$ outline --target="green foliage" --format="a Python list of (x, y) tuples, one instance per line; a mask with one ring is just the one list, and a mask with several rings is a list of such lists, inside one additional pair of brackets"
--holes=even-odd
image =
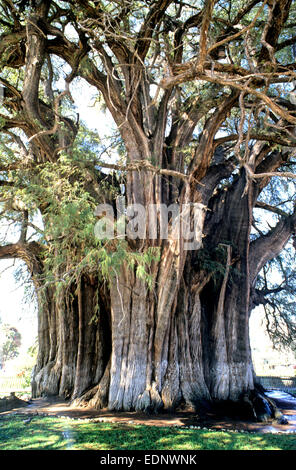
[[(196, 254), (194, 262), (195, 266), (195, 269), (204, 271), (208, 274), (210, 274), (215, 286), (219, 287), (224, 277), (227, 265), (227, 255), (226, 250), (224, 245), (220, 244), (218, 246), (211, 250), (205, 248), (201, 248)], [(234, 274), (239, 275), (238, 271), (231, 267), (230, 268), (230, 279)], [(225, 242), (225, 245), (231, 245), (231, 242)]]
[[(116, 242), (112, 240), (97, 240), (94, 234), (96, 219), (94, 214), (96, 206), (108, 193), (112, 201), (118, 190), (103, 179), (96, 183), (93, 175), (84, 164), (93, 158), (95, 143), (85, 142), (85, 153), (79, 148), (82, 144), (79, 139), (71, 157), (63, 154), (57, 162), (40, 164), (36, 172), (31, 170), (13, 171), (13, 178), (16, 184), (13, 188), (9, 188), (6, 192), (7, 197), (20, 200), (29, 213), (31, 222), (42, 203), (42, 221), (43, 229), (38, 234), (38, 241), (43, 246), (42, 257), (44, 268), (42, 275), (42, 283), (44, 287), (53, 283), (60, 289), (64, 289), (73, 282), (77, 281), (83, 273), (94, 273), (103, 279), (111, 279), (118, 271), (121, 265), (125, 263), (132, 269), (136, 269), (136, 275), (147, 282), (150, 288), (153, 282), (148, 268), (152, 262), (159, 259), (159, 251), (154, 248), (149, 248), (143, 253), (133, 252), (124, 239)], [(97, 189), (90, 192), (89, 188), (93, 183), (97, 184)], [(85, 129), (80, 134), (83, 139), (87, 133)], [(6, 218), (10, 214), (6, 210)]]
[(136, 275), (137, 277), (146, 281), (149, 288), (152, 288), (153, 284), (153, 278), (149, 272), (149, 268), (153, 261), (159, 261), (160, 257), (160, 249), (153, 247), (148, 247), (145, 251), (141, 253), (130, 250), (126, 241), (122, 240), (117, 242), (115, 250), (110, 250), (110, 246), (112, 246), (112, 242), (108, 242), (92, 255), (97, 259), (101, 275), (106, 279), (110, 279), (117, 275), (117, 273), (122, 265), (126, 265), (131, 269), (136, 269)]
[(20, 366), (20, 370), (17, 375), (23, 378), (23, 388), (27, 389), (27, 388), (31, 387), (32, 372), (37, 360), (38, 344), (37, 338), (35, 342), (31, 347), (29, 347), (27, 352), (25, 358), (26, 359), (24, 364)]
[(14, 358), (18, 356), (19, 352), (19, 348), (21, 343), (21, 336), (17, 329), (9, 325), (0, 323), (0, 366), (3, 367), (7, 361)]

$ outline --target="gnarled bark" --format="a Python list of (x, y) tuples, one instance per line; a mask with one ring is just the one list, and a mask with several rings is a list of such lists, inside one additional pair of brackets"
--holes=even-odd
[[(45, 395), (58, 395), (73, 399), (80, 396), (85, 390), (98, 383), (103, 376), (107, 367), (110, 353), (110, 313), (103, 289), (98, 288), (97, 280), (84, 276), (80, 279), (79, 286), (75, 284), (65, 290), (61, 289), (58, 293), (54, 287), (45, 287), (39, 291), (39, 311), (38, 334), (39, 350), (32, 383), (32, 392), (34, 397)], [(95, 313), (98, 302), (100, 307), (99, 311)]]
[[(61, 150), (68, 149), (77, 132), (77, 122), (60, 114), (60, 99), (69, 93), (68, 85), (78, 75), (97, 89), (114, 119), (126, 150), (126, 161), (123, 166), (107, 163), (109, 167), (126, 173), (124, 178), (126, 205), (133, 204), (199, 204), (194, 251), (185, 251), (185, 239), (175, 240), (170, 226), (167, 240), (128, 240), (128, 248), (142, 253), (153, 245), (160, 248), (160, 261), (153, 261), (150, 270), (152, 288), (131, 268), (123, 264), (111, 273), (108, 287), (99, 281), (100, 265), (96, 275), (87, 271), (69, 285), (59, 281), (45, 284), (41, 245), (27, 242), (28, 209), (23, 210), (24, 222), (21, 237), (17, 243), (0, 247), (0, 258), (19, 257), (28, 264), (39, 298), (39, 351), (33, 379), (33, 396), (61, 394), (77, 403), (118, 410), (143, 410), (149, 412), (185, 405), (200, 411), (206, 403), (247, 400), (257, 395), (249, 341), (248, 323), (256, 277), (262, 266), (284, 247), (295, 228), (295, 213), (281, 219), (272, 232), (250, 243), (252, 212), (259, 194), (269, 181), (270, 175), (288, 159), (285, 153), (272, 151), (271, 144), (294, 145), (295, 110), (291, 103), (274, 95), (274, 85), (293, 81), (293, 65), (274, 58), (274, 52), (294, 42), (278, 41), (289, 14), (291, 0), (268, 2), (267, 24), (256, 21), (265, 8), (256, 1), (240, 8), (236, 4), (230, 6), (228, 23), (221, 17), (214, 1), (207, 1), (194, 15), (182, 1), (174, 10), (171, 0), (158, 0), (150, 4), (144, 1), (142, 15), (133, 16), (137, 5), (114, 2), (111, 13), (96, 2), (79, 1), (61, 6), (49, 1), (14, 4), (5, 1), (2, 41), (8, 48), (7, 58), (3, 53), (3, 66), (24, 68), (19, 75), (20, 91), (7, 79), (0, 79), (9, 92), (3, 102), (7, 112), (1, 116), (1, 130), (12, 137), (11, 129), (18, 128), (25, 132), (29, 145), (13, 135), (27, 160), (13, 159), (1, 164), (0, 188), (27, 191), (31, 202), (30, 174), (20, 184), (19, 177), (23, 170), (42, 171), (42, 164), (60, 163)], [(72, 164), (84, 167), (79, 176), (71, 174), (68, 182), (84, 190), (84, 197), (99, 202), (108, 195), (100, 193), (101, 174), (98, 170), (99, 160), (88, 156), (81, 162), (75, 157)], [(41, 73), (51, 61), (51, 55), (56, 55), (72, 68), (62, 94), (51, 89), (53, 70), (49, 70), (47, 102), (40, 98)], [(62, 194), (44, 198), (40, 187), (35, 203), (44, 218), (45, 231), (44, 248), (56, 253), (60, 238), (48, 237), (46, 231), (54, 222)], [(241, 118), (236, 134), (215, 139), (227, 119), (240, 106)], [(232, 142), (232, 155), (214, 155), (219, 143)], [(220, 48), (228, 47), (228, 63), (219, 61)], [(83, 256), (86, 246), (74, 246), (67, 244)], [(67, 33), (69, 25), (77, 31), (71, 39)], [(244, 128), (252, 123), (256, 128), (254, 133)], [(252, 40), (255, 26), (260, 40)], [(228, 187), (223, 187), (223, 178), (228, 178)], [(215, 25), (212, 32), (209, 26), (212, 19)], [(193, 27), (198, 32), (192, 40)], [(156, 83), (157, 92), (150, 96)], [(239, 54), (231, 52), (239, 46)]]

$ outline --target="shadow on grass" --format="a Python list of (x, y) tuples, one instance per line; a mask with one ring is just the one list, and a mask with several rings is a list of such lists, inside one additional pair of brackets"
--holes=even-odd
[(26, 416), (15, 416), (8, 419), (0, 419), (0, 450), (144, 450), (296, 450), (295, 435), (287, 435), (236, 433), (225, 431), (216, 431), (149, 426), (135, 425), (121, 425), (109, 423), (85, 422), (52, 417), (34, 417), (28, 424)]

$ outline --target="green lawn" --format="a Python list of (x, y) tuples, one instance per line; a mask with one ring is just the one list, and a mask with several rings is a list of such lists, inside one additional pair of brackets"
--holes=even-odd
[(216, 431), (135, 425), (122, 425), (76, 420), (70, 420), (62, 418), (35, 416), (30, 423), (26, 424), (26, 416), (17, 415), (7, 419), (6, 417), (0, 419), (0, 450), (145, 450), (296, 450), (296, 442), (295, 435), (273, 434), (239, 433), (224, 431)]

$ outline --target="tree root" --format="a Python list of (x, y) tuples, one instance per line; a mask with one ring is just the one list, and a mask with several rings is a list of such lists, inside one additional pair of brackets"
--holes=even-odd
[(256, 384), (254, 389), (244, 393), (240, 397), (237, 401), (220, 401), (213, 404), (213, 411), (220, 415), (227, 416), (236, 419), (242, 419), (265, 423), (271, 422), (279, 424), (288, 424), (288, 422), (273, 400), (266, 395), (266, 391), (261, 385)]

